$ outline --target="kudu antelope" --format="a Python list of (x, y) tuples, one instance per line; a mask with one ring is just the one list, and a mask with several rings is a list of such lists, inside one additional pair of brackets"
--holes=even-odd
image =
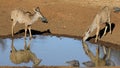
[(87, 31), (86, 33), (85, 31), (85, 34), (83, 38), (83, 41), (86, 41), (92, 32), (96, 29), (97, 29), (96, 34), (95, 42), (97, 42), (99, 34), (101, 24), (106, 24), (105, 29), (103, 35), (103, 37), (106, 33), (107, 27), (108, 29), (107, 22), (109, 24), (110, 30), (110, 34), (111, 32), (111, 28), (110, 15), (110, 11), (109, 7), (105, 6), (106, 7), (103, 7), (99, 13), (97, 13), (91, 25)]
[(42, 60), (37, 58), (35, 54), (32, 52), (31, 53), (30, 47), (31, 41), (30, 39), (28, 46), (26, 43), (26, 39), (24, 42), (24, 49), (18, 50), (14, 47), (14, 39), (12, 39), (11, 48), (12, 49), (10, 53), (10, 59), (13, 63), (17, 64), (24, 63), (29, 63), (27, 62), (32, 61), (33, 62), (33, 66), (35, 66), (39, 65), (39, 64)]
[(36, 22), (40, 17), (42, 21), (42, 22), (47, 23), (48, 22), (46, 18), (44, 17), (40, 11), (39, 7), (38, 7), (34, 9), (34, 14), (33, 14), (28, 11), (26, 12), (22, 10), (18, 9), (12, 11), (11, 14), (11, 20), (13, 21), (12, 26), (12, 38), (14, 35), (14, 28), (16, 24), (17, 23), (21, 23), (19, 24), (24, 23), (25, 25), (25, 39), (26, 37), (27, 28), (28, 30), (29, 28), (30, 38), (32, 38), (31, 29), (31, 25)]
[(89, 48), (86, 42), (82, 41), (83, 48), (86, 54), (87, 56), (88, 54), (88, 57), (92, 60), (90, 61), (84, 62), (83, 64), (89, 67), (102, 66), (115, 66), (115, 64), (110, 58), (111, 54), (110, 56), (111, 50), (109, 47), (107, 50), (105, 46), (103, 46), (103, 51), (104, 53), (103, 57), (98, 56), (100, 55), (100, 50), (98, 49), (100, 49), (99, 45), (96, 49), (96, 54), (95, 56)]

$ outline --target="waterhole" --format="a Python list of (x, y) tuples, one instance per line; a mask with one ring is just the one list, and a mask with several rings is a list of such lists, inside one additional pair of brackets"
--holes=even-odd
[[(66, 63), (67, 61), (78, 60), (80, 64), (81, 67), (86, 67), (86, 65), (82, 64), (88, 61), (92, 61), (90, 54), (94, 55), (95, 56), (97, 55), (96, 51), (97, 51), (96, 47), (97, 48), (99, 49), (99, 58), (97, 59), (103, 59), (104, 56), (103, 47), (99, 46), (101, 47), (98, 48), (98, 45), (89, 43), (90, 42), (85, 42), (85, 44), (87, 44), (88, 47), (86, 48), (87, 50), (84, 49), (84, 48), (86, 45), (83, 45), (82, 41), (74, 38), (63, 37), (51, 36), (50, 35), (46, 36), (36, 35), (35, 38), (34, 38), (30, 40), (27, 36), (26, 40), (23, 38), (18, 38), (14, 39), (8, 38), (4, 39), (0, 39), (0, 66), (32, 66), (36, 63), (36, 65), (41, 66), (41, 65), (52, 66), (68, 66), (71, 64)], [(31, 60), (27, 62), (23, 61), (25, 60), (25, 58), (21, 61), (18, 63), (14, 63), (17, 62), (16, 57), (12, 57), (12, 59), (11, 60), (10, 56), (13, 51), (12, 50), (12, 44), (16, 50), (16, 52), (23, 51), (25, 51), (24, 46), (25, 45), (29, 46), (31, 47), (25, 50), (27, 50), (34, 55), (35, 58), (41, 60), (41, 62), (37, 64), (37, 62), (34, 61), (36, 60)], [(112, 49), (111, 48), (110, 57), (109, 59), (117, 66), (119, 66), (120, 64), (120, 52)], [(13, 62), (13, 59), (15, 59), (16, 61)], [(20, 53), (19, 55), (20, 57), (22, 53)], [(108, 48), (106, 48), (107, 50), (108, 53)], [(86, 53), (90, 53), (89, 55)], [(26, 57), (26, 54), (25, 56), (22, 57)]]

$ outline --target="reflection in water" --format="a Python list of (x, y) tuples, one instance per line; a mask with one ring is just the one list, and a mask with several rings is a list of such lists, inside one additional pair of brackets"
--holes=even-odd
[[(95, 50), (98, 51), (99, 55), (97, 54), (99, 56), (97, 60), (97, 62), (99, 58), (99, 63), (103, 61), (104, 63), (103, 65), (109, 64), (109, 62), (112, 66), (112, 63), (110, 63), (111, 60), (114, 61), (116, 66), (119, 66), (120, 64), (120, 51), (114, 50), (112, 48), (110, 53), (109, 50), (110, 49), (99, 47), (98, 49), (100, 50), (96, 50), (96, 45), (97, 47), (97, 45), (87, 42), (87, 45), (85, 41), (83, 44), (83, 47), (81, 40), (78, 40), (73, 38), (63, 37), (49, 36), (36, 35), (34, 36), (36, 37), (31, 40), (30, 41), (28, 36), (26, 40), (23, 38), (19, 38), (12, 40), (10, 38), (2, 39), (0, 40), (5, 42), (4, 46), (6, 46), (5, 50), (2, 52), (1, 48), (0, 51), (0, 60), (3, 60), (3, 62), (0, 62), (0, 66), (28, 66), (30, 67), (37, 63), (30, 57), (32, 54), (33, 56), (33, 57), (37, 56), (36, 59), (41, 58), (42, 58), (42, 62), (40, 62), (40, 65), (53, 66), (68, 66), (68, 64), (64, 62), (71, 60), (72, 61), (74, 59), (79, 61), (80, 67), (85, 67), (85, 65), (81, 63), (85, 62), (90, 66), (96, 66), (95, 61), (93, 63), (92, 61), (88, 54), (85, 53), (88, 53), (94, 56), (95, 57), (96, 57), (96, 53)], [(102, 58), (106, 56), (104, 55), (107, 54), (107, 57), (104, 61), (103, 59), (105, 58)], [(29, 57), (26, 59), (25, 57), (27, 57), (28, 54), (29, 55)], [(10, 57), (12, 54), (13, 56), (10, 59)], [(19, 59), (25, 59), (27, 60), (21, 60)], [(11, 52), (10, 54), (10, 50), (12, 50)], [(104, 49), (106, 52), (106, 53), (104, 51), (103, 53)], [(108, 58), (108, 54), (110, 55)], [(26, 56), (24, 57), (24, 58), (21, 56)], [(100, 61), (100, 59), (101, 59), (103, 60)], [(86, 48), (86, 52), (85, 50)], [(31, 54), (29, 54), (30, 52)], [(21, 55), (22, 53), (23, 55)], [(20, 56), (18, 56), (19, 54)], [(111, 59), (108, 59), (109, 58)], [(89, 60), (91, 61), (88, 61)], [(30, 61), (32, 62), (29, 62)], [(89, 62), (86, 62), (87, 61)]]
[(66, 63), (67, 63), (74, 67), (79, 67), (80, 65), (79, 61), (77, 60), (72, 60), (70, 61), (66, 61)]
[(92, 61), (83, 62), (83, 64), (89, 67), (102, 66), (115, 66), (115, 64), (110, 58), (110, 53), (111, 49), (109, 47), (107, 52), (106, 48), (103, 46), (103, 49), (104, 55), (101, 59), (101, 57), (99, 57), (100, 53), (99, 49), (100, 49), (99, 45), (96, 49), (96, 55), (93, 54), (88, 47), (87, 43), (83, 41), (82, 42), (83, 48), (86, 54), (87, 55), (88, 55), (91, 60)]
[(6, 48), (5, 43), (0, 37), (0, 48), (3, 50), (1, 51), (5, 50), (5, 46)]
[(25, 39), (24, 40), (24, 49), (18, 50), (17, 51), (15, 47), (14, 46), (14, 39), (12, 39), (11, 50), (12, 48), (10, 55), (10, 59), (13, 63), (18, 64), (23, 63), (27, 63), (31, 61), (32, 61), (34, 65), (32, 66), (36, 66), (39, 65), (40, 61), (41, 63), (41, 60), (37, 58), (35, 54), (31, 52), (30, 48), (31, 40), (29, 40), (28, 46)]

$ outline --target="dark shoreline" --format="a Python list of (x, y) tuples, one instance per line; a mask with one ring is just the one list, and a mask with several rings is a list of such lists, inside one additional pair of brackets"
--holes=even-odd
[[(108, 48), (119, 50), (120, 50), (120, 45), (108, 42), (102, 41), (103, 40), (98, 40), (98, 42), (96, 43), (94, 42), (94, 38), (93, 38), (88, 41), (94, 44), (97, 44), (102, 46), (106, 46)], [(56, 34), (48, 33), (44, 33), (42, 34), (32, 34), (35, 35), (48, 35), (60, 37), (66, 37), (73, 38), (79, 40), (83, 39), (82, 38), (81, 36), (75, 36), (62, 34)], [(17, 34), (13, 37), (16, 38), (20, 38), (24, 37), (24, 33), (20, 33), (22, 34)], [(0, 36), (0, 38), (4, 39), (7, 38), (11, 38), (12, 40), (12, 38), (11, 34), (8, 35)], [(28, 34), (27, 36), (29, 36)], [(34, 38), (34, 37), (33, 36), (33, 38)]]

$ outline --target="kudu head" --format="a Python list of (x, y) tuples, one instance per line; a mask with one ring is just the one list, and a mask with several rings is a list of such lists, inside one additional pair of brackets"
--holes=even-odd
[(42, 22), (47, 23), (48, 23), (47, 18), (46, 20), (46, 16), (45, 18), (40, 11), (40, 8), (38, 7), (37, 6), (34, 10), (37, 15), (41, 20)]

